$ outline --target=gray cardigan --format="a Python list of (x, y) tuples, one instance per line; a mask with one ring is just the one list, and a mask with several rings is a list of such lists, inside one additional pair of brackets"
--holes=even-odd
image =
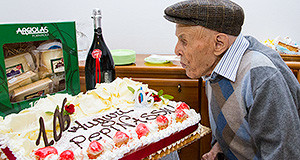
[(265, 46), (252, 37), (244, 37), (251, 43), (243, 56), (240, 64), (235, 83), (219, 75), (213, 79), (206, 82), (206, 92), (209, 102), (210, 122), (213, 133), (213, 139), (219, 143), (225, 155), (230, 159), (299, 159), (300, 153), (300, 85), (291, 71), (281, 58), (277, 52)]

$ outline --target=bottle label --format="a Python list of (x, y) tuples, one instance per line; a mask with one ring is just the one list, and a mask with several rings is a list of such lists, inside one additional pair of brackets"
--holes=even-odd
[(103, 79), (104, 83), (109, 83), (113, 81), (112, 72), (113, 71), (105, 71), (101, 74), (103, 74)]
[(102, 51), (99, 49), (94, 49), (92, 52), (92, 56), (94, 59), (99, 58), (101, 58), (102, 54)]

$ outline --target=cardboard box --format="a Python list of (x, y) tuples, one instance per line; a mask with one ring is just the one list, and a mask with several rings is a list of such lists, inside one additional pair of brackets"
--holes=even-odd
[(32, 23), (10, 24), (0, 24), (0, 108), (0, 116), (5, 116), (11, 113), (17, 113), (23, 109), (33, 106), (36, 101), (47, 94), (64, 93), (68, 93), (72, 95), (77, 95), (80, 91), (80, 86), (78, 60), (76, 38), (75, 22), (55, 22), (51, 23)]

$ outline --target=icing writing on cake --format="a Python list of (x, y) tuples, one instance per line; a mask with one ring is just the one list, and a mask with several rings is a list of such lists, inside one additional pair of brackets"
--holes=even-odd
[[(63, 101), (62, 107), (61, 108), (61, 113), (57, 107), (55, 110), (53, 118), (53, 133), (54, 139), (56, 142), (60, 140), (62, 136), (63, 131), (67, 130), (69, 127), (71, 122), (70, 117), (68, 114), (64, 114), (64, 107), (67, 101), (66, 97)], [(40, 128), (37, 140), (36, 139), (36, 143), (37, 147), (40, 143), (41, 136), (43, 136), (43, 138), (45, 146), (50, 146), (54, 144), (54, 142), (52, 139), (49, 143), (48, 140), (46, 133), (44, 121), (42, 117), (41, 116), (39, 120)], [(56, 128), (57, 124), (57, 120), (58, 118), (59, 126), (60, 130), (58, 136), (57, 133)]]
[(129, 128), (134, 128), (140, 123), (148, 123), (148, 122), (156, 119), (160, 115), (165, 115), (170, 114), (175, 112), (175, 107), (168, 105), (166, 107), (152, 110), (150, 113), (144, 112), (146, 113), (141, 113), (135, 117), (131, 116), (131, 113), (135, 115), (134, 110), (125, 111), (118, 109), (114, 112), (98, 117), (93, 118), (90, 120), (83, 122), (76, 120), (74, 125), (70, 127), (67, 131), (71, 135), (77, 132), (84, 131), (89, 132), (89, 130), (97, 128), (97, 131), (88, 135), (81, 134), (74, 136), (70, 139), (70, 143), (76, 144), (80, 149), (84, 148), (80, 145), (88, 140), (88, 142), (96, 141), (101, 140), (103, 136), (107, 137), (111, 139), (113, 138), (113, 132), (124, 130), (126, 130)]
[[(55, 110), (53, 118), (53, 132), (54, 142), (52, 139), (49, 143), (46, 133), (44, 121), (41, 116), (39, 120), (40, 126), (39, 134), (36, 143), (37, 147), (40, 143), (41, 137), (43, 138), (45, 146), (50, 146), (61, 139), (63, 132), (66, 131), (70, 133), (75, 133), (79, 130), (84, 130), (88, 132), (91, 129), (98, 126), (101, 126), (101, 129), (88, 135), (80, 134), (72, 137), (69, 142), (77, 145), (80, 149), (84, 148), (80, 145), (87, 140), (90, 142), (95, 141), (101, 140), (104, 135), (112, 140), (112, 130), (116, 131), (127, 130), (129, 127), (134, 128), (140, 123), (148, 123), (148, 122), (156, 119), (160, 115), (165, 115), (170, 114), (175, 112), (174, 107), (169, 105), (167, 107), (151, 110), (150, 114), (149, 112), (142, 113), (138, 116), (133, 117), (127, 114), (134, 112), (134, 110), (124, 111), (118, 108), (116, 111), (99, 117), (95, 117), (88, 121), (83, 123), (75, 119), (73, 126), (70, 126), (71, 120), (69, 114), (66, 115), (65, 104), (68, 108), (69, 104), (66, 105), (67, 100), (65, 97), (60, 112), (58, 106)], [(139, 107), (143, 106), (148, 108), (153, 106), (154, 100), (152, 96), (153, 92), (144, 92), (141, 87), (140, 89), (135, 91), (134, 96), (135, 105)], [(57, 135), (57, 118), (58, 120), (59, 132)], [(73, 110), (71, 114), (73, 114)]]

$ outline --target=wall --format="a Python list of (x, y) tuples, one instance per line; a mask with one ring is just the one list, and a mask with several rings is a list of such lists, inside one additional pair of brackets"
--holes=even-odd
[[(0, 3), (0, 23), (15, 22), (57, 21), (58, 20), (75, 20), (77, 24), (77, 29), (87, 35), (88, 39), (87, 46), (91, 43), (93, 35), (93, 28), (92, 19), (90, 18), (92, 9), (96, 7), (101, 8), (103, 16), (102, 22), (104, 38), (110, 49), (132, 49), (139, 53), (173, 53), (177, 39), (175, 36), (175, 24), (166, 21), (163, 17), (163, 10), (170, 5), (180, 1), (181, 0), (88, 0), (54, 0), (50, 1), (40, 0), (2, 0)], [(246, 15), (244, 27), (242, 32), (247, 35), (250, 34), (261, 40), (269, 38), (273, 39), (277, 36), (289, 36), (300, 43), (300, 34), (299, 30), (300, 22), (297, 17), (300, 17), (300, 10), (297, 8), (299, 0), (294, 0), (284, 1), (279, 0), (265, 1), (253, 0), (249, 1), (241, 0), (233, 0), (237, 3), (243, 6)]]

